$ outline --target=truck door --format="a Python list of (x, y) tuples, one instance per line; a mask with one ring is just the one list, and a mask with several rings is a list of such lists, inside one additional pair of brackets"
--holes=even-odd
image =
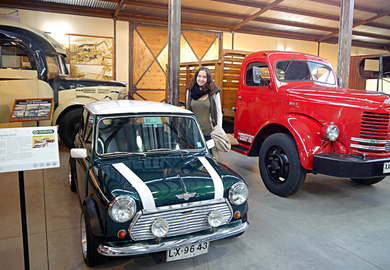
[[(241, 142), (246, 142), (251, 143), (260, 126), (268, 119), (269, 115), (270, 100), (272, 92), (272, 89), (268, 86), (270, 79), (269, 68), (265, 62), (258, 61), (249, 63), (246, 67), (243, 75), (242, 82), (240, 82), (239, 89), (237, 93), (235, 119), (235, 137)], [(253, 77), (253, 71), (254, 67), (258, 67), (260, 70), (260, 76), (264, 79), (260, 79), (260, 83), (256, 83)]]

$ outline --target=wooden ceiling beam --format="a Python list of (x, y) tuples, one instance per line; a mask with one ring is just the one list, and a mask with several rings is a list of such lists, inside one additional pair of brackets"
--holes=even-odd
[(260, 16), (260, 15), (273, 8), (285, 0), (277, 0), (272, 3), (268, 5), (267, 5), (259, 10), (259, 11), (248, 17), (244, 20), (232, 28), (231, 27), (231, 31), (234, 31), (239, 28), (256, 18)]
[[(358, 22), (353, 24), (352, 28), (354, 28), (358, 26), (363, 25), (367, 23), (371, 22), (379, 18), (386, 16), (390, 14), (390, 10), (383, 12), (382, 13), (365, 20), (361, 21)], [(328, 38), (333, 36), (339, 34), (339, 30), (336, 30), (327, 35), (322, 37), (323, 38), (318, 39), (318, 42), (320, 42), (324, 40), (328, 39)]]
[[(379, 10), (371, 9), (365, 6), (359, 5), (358, 6), (355, 2), (354, 9), (355, 10), (357, 10), (371, 13), (378, 14), (382, 13), (384, 11)], [(340, 7), (341, 0), (308, 0), (310, 1), (319, 3), (323, 4), (336, 6)]]
[(123, 7), (125, 3), (125, 0), (121, 0), (121, 1), (114, 14), (113, 17), (116, 18), (120, 12)]
[[(118, 20), (133, 22), (146, 25), (159, 25), (167, 27), (167, 19), (153, 17), (120, 13), (123, 8), (119, 8), (121, 3), (119, 0), (102, 0), (119, 4), (115, 11), (111, 11), (106, 9), (90, 8), (82, 6), (76, 6), (47, 2), (42, 2), (30, 0), (1, 0), (2, 7), (26, 9), (29, 10), (51, 12), (56, 13), (96, 17), (112, 19), (115, 14)], [(289, 31), (276, 31), (259, 28), (242, 28), (235, 31), (242, 33), (255, 34), (285, 38), (313, 41), (321, 37)], [(280, 20), (269, 18), (260, 17), (253, 19), (253, 21), (298, 27), (315, 30), (332, 32), (337, 29), (321, 26), (284, 20)], [(182, 21), (182, 29), (202, 29), (221, 31), (230, 31), (231, 26), (227, 25), (217, 25), (186, 21)], [(211, 16), (221, 16), (229, 18), (244, 20), (244, 16), (236, 14), (213, 12), (187, 8), (182, 8), (182, 12), (186, 12), (195, 14)], [(125, 0), (124, 5), (132, 5), (163, 9), (167, 10), (167, 5), (161, 5), (129, 0)], [(352, 41), (352, 44), (356, 44), (360, 47), (375, 48), (379, 48), (383, 49), (384, 45), (381, 43), (376, 43)], [(356, 24), (375, 27), (381, 27), (389, 30), (389, 26), (371, 22), (375, 19), (374, 17), (364, 21), (358, 21)], [(389, 40), (389, 37), (365, 32), (354, 31), (352, 35), (356, 35), (379, 39)], [(245, 1), (227, 0), (211, 0), (233, 4), (250, 3)], [(329, 38), (321, 42), (330, 43), (337, 43), (337, 38)], [(290, 13), (297, 9), (283, 8), (281, 9), (286, 12), (287, 9)], [(259, 8), (259, 4), (251, 2), (251, 5)], [(277, 6), (272, 9), (278, 8), (280, 12), (281, 6)], [(312, 17), (314, 12), (308, 12)], [(301, 15), (306, 12), (303, 11)]]

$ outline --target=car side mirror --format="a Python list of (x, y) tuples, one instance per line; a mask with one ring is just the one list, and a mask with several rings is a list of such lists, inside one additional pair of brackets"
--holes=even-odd
[(254, 66), (252, 70), (253, 74), (252, 73), (253, 77), (253, 80), (255, 84), (260, 84), (261, 79), (260, 74), (260, 68), (256, 66)]
[(87, 156), (87, 150), (84, 148), (74, 148), (70, 150), (70, 154), (72, 158), (86, 158)]
[(209, 149), (213, 149), (211, 148), (215, 147), (215, 143), (213, 139), (211, 139), (207, 141), (206, 144), (208, 148)]

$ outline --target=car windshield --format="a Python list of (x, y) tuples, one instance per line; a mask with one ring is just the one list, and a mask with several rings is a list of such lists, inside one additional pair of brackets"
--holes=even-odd
[(189, 151), (204, 148), (204, 142), (203, 137), (198, 128), (197, 123), (193, 117), (173, 116), (160, 115), (162, 116), (139, 116), (111, 118), (112, 117), (105, 117), (99, 120), (97, 124), (97, 131), (96, 152), (100, 155), (124, 154), (133, 153), (140, 153), (184, 151)]
[(281, 81), (313, 81), (330, 84), (334, 85), (336, 82), (332, 68), (322, 63), (312, 61), (294, 60), (282, 60), (284, 61), (279, 61), (275, 64), (277, 77)]

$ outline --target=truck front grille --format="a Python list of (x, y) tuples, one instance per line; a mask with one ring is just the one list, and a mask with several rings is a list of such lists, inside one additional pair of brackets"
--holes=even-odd
[(388, 128), (390, 119), (389, 114), (381, 113), (363, 112), (360, 133), (359, 138), (352, 137), (351, 139), (352, 143), (351, 143), (350, 147), (355, 148), (363, 152), (375, 153), (386, 152), (390, 152), (390, 140), (386, 140), (387, 136)]
[(151, 231), (151, 226), (156, 219), (163, 218), (169, 223), (169, 231), (166, 237), (168, 237), (192, 233), (208, 229), (210, 229), (207, 219), (210, 212), (214, 210), (219, 210), (223, 215), (223, 224), (228, 223), (232, 217), (232, 211), (230, 206), (224, 198), (220, 200), (212, 200), (205, 203), (201, 202), (184, 204), (158, 208), (154, 211), (140, 211), (135, 218), (129, 229), (131, 238), (136, 241), (147, 240), (156, 238)]

